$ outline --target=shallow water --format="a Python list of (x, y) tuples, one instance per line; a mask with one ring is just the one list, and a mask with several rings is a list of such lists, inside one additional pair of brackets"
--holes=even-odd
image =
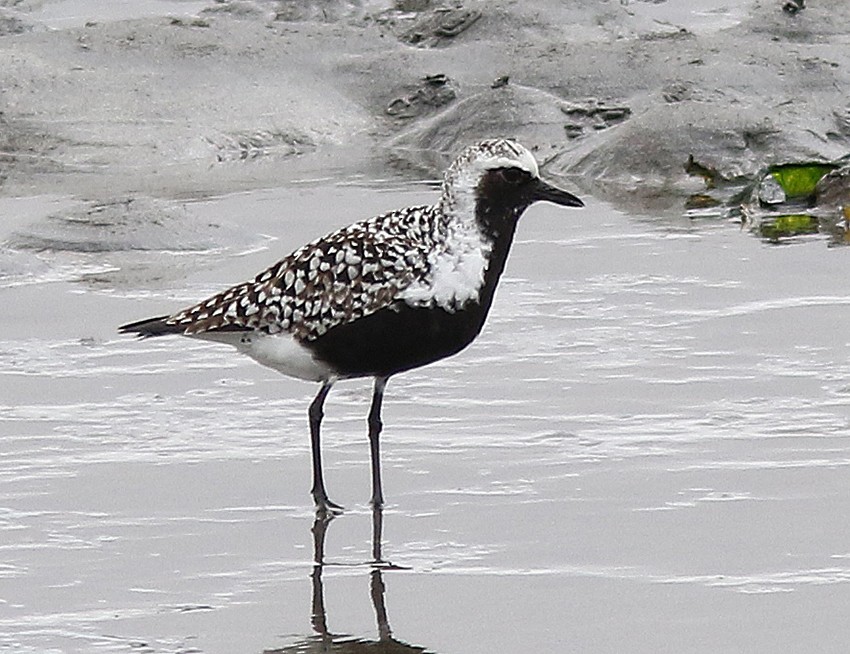
[(349, 509), (327, 526), (324, 569), (315, 571), (306, 409), (316, 387), (276, 375), (220, 346), (173, 339), (138, 341), (116, 336), (117, 325), (178, 307), (255, 273), (300, 244), (356, 217), (433, 199), (434, 190), (309, 184), (185, 203), (187, 221), (239, 236), (238, 245), (170, 251), (133, 246), (111, 252), (32, 250), (21, 235), (44, 232), (45, 217), (74, 205), (66, 198), (6, 199), (0, 209), (16, 217), (0, 236), (18, 246), (1, 250), (0, 362), (0, 650), (15, 652), (259, 652), (358, 651), (355, 646), (390, 637), (429, 652), (844, 652), (850, 642), (850, 547), (848, 465), (850, 461), (850, 347), (844, 324), (848, 251), (815, 236), (771, 246), (726, 221), (641, 220), (592, 202), (581, 212), (540, 204), (526, 213), (487, 327), (477, 343), (455, 358), (390, 380), (385, 407), (383, 557), (397, 567), (374, 571), (365, 420), (370, 391), (367, 381), (338, 384), (325, 407), (326, 478), (332, 498)]

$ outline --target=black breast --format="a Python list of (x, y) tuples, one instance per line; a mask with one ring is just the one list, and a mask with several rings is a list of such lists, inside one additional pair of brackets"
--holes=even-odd
[(461, 309), (451, 312), (439, 307), (429, 308), (413, 307), (403, 302), (399, 302), (394, 305), (347, 324), (335, 327), (322, 336), (307, 343), (317, 357), (327, 363), (341, 375), (350, 377), (380, 375), (386, 376), (424, 365), (456, 353), (472, 342), (482, 328), (489, 306), (470, 301)]

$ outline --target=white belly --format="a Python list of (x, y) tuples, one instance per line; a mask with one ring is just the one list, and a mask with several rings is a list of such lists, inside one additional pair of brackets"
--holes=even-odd
[(308, 381), (323, 382), (336, 376), (331, 368), (314, 358), (308, 349), (289, 334), (283, 333), (271, 335), (260, 332), (210, 332), (193, 335), (197, 338), (230, 344), (259, 363), (286, 375)]

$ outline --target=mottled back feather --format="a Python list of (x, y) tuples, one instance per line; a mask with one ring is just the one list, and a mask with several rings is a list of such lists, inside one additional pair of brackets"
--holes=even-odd
[(237, 285), (169, 317), (165, 324), (185, 327), (184, 335), (197, 335), (218, 330), (261, 330), (271, 334), (286, 332), (303, 341), (317, 338), (336, 326), (348, 323), (392, 305), (404, 289), (414, 283), (425, 283), (430, 272), (429, 254), (433, 251), (437, 212), (434, 206), (419, 206), (402, 209), (355, 223), (305, 245), (259, 274), (253, 281)]

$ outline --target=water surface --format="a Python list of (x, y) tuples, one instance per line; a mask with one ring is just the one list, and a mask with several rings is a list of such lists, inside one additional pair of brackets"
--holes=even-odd
[(350, 220), (435, 197), (432, 189), (323, 184), (302, 185), (189, 202), (181, 210), (200, 235), (182, 250), (126, 244), (106, 253), (78, 246), (34, 245), (26, 237), (66, 228), (45, 219), (77, 206), (67, 198), (4, 199), (6, 247), (0, 251), (0, 442), (0, 650), (15, 652), (306, 652), (334, 642), (338, 652), (391, 635), (413, 652), (845, 652), (850, 642), (850, 548), (848, 466), (850, 462), (850, 369), (845, 328), (847, 252), (816, 236), (771, 246), (725, 221), (653, 220), (620, 214), (599, 203), (577, 212), (540, 204), (527, 212), (484, 334), (456, 358), (391, 379), (385, 404), (383, 557), (397, 567), (374, 572), (365, 417), (371, 392), (367, 381), (341, 382), (325, 404), (326, 479), (331, 497), (349, 510), (327, 526), (324, 565), (316, 575), (306, 408), (317, 388), (266, 370), (220, 346), (177, 339), (137, 341), (115, 335), (118, 324), (169, 311), (252, 275), (302, 243)]

